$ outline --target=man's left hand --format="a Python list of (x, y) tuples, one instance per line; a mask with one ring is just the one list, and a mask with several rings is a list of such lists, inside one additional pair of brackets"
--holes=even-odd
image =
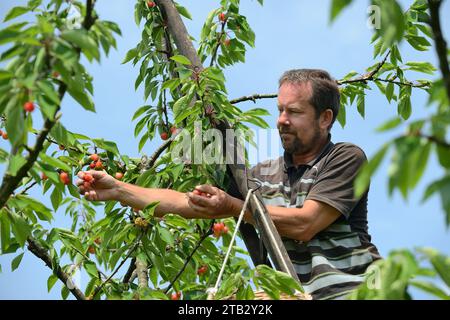
[(189, 206), (194, 210), (207, 215), (213, 218), (227, 217), (234, 216), (236, 209), (234, 204), (233, 197), (232, 197), (222, 190), (216, 187), (209, 185), (198, 185), (193, 192), (187, 192), (188, 202)]

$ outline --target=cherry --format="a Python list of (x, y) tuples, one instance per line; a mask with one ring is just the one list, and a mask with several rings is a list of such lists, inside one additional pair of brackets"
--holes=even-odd
[(90, 159), (94, 161), (95, 162), (99, 160), (99, 156), (96, 154), (91, 154), (90, 157)]
[(156, 3), (152, 1), (148, 1), (147, 4), (148, 7), (151, 8), (155, 7), (156, 5)]
[(118, 180), (121, 180), (122, 179), (124, 174), (122, 172), (118, 172), (115, 174), (115, 178)]
[(55, 71), (53, 72), (52, 73), (52, 77), (56, 78), (60, 76), (60, 73), (56, 71)]
[(95, 163), (95, 168), (98, 169), (103, 169), (103, 165), (101, 161), (100, 160)]
[(225, 234), (227, 234), (229, 230), (227, 226), (224, 226), (222, 233)]
[(70, 183), (69, 174), (63, 171), (60, 174), (60, 180), (63, 184), (68, 185)]
[(102, 242), (101, 238), (99, 237), (98, 237), (93, 241), (98, 245), (100, 245)]
[(178, 129), (174, 126), (173, 125), (170, 129), (171, 134), (175, 134), (177, 130)]
[(88, 247), (88, 252), (91, 254), (95, 254), (95, 247), (91, 246)]
[(84, 181), (89, 183), (93, 180), (93, 176), (91, 174), (87, 173), (81, 178), (84, 180)]
[(23, 107), (26, 112), (33, 112), (35, 108), (34, 103), (30, 101), (29, 101), (25, 103)]
[(225, 226), (223, 222), (218, 222), (220, 223), (215, 223), (213, 227), (213, 231), (216, 232), (222, 233), (224, 229)]
[(209, 268), (205, 265), (201, 266), (199, 269), (198, 267), (197, 274), (200, 276), (206, 273), (208, 269)]
[(59, 149), (61, 150), (65, 150), (65, 147), (63, 145), (59, 145)]
[(2, 137), (4, 140), (8, 140), (8, 134), (6, 132), (2, 132)]
[(168, 138), (169, 137), (167, 132), (162, 132), (160, 136), (162, 140), (167, 140)]
[(226, 16), (223, 12), (219, 14), (218, 17), (221, 22), (225, 22), (226, 20)]
[(225, 46), (229, 46), (231, 42), (231, 40), (227, 38), (228, 39), (225, 39), (223, 43), (224, 43)]
[(96, 163), (95, 162), (91, 162), (89, 166), (90, 166), (91, 169), (94, 169), (96, 167)]
[(172, 293), (171, 296), (171, 300), (179, 300), (181, 296), (181, 292), (174, 292), (176, 293)]
[(44, 172), (42, 172), (41, 175), (41, 179), (43, 180), (47, 180), (48, 178)]

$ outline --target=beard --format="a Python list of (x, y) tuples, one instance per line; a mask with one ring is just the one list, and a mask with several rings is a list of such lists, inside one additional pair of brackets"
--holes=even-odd
[[(297, 132), (293, 132), (285, 130), (280, 129), (280, 136), (283, 148), (287, 153), (292, 154), (303, 154), (308, 152), (312, 150), (320, 140), (320, 135), (321, 137), (319, 125), (315, 123), (313, 135), (309, 141), (305, 139), (300, 139)], [(286, 138), (281, 137), (281, 133), (290, 133), (290, 135)]]

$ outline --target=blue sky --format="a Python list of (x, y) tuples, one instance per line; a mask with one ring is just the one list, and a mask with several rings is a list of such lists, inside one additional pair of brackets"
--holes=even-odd
[[(328, 70), (337, 80), (352, 70), (362, 72), (373, 63), (373, 50), (370, 44), (371, 32), (366, 25), (366, 12), (369, 1), (355, 1), (330, 27), (328, 20), (330, 1), (308, 1), (304, 0), (266, 1), (263, 7), (254, 1), (242, 1), (241, 12), (245, 15), (256, 34), (256, 48), (248, 50), (245, 64), (238, 64), (226, 70), (227, 86), (230, 99), (257, 93), (276, 93), (278, 77), (286, 70), (296, 68), (319, 68)], [(62, 123), (71, 131), (115, 141), (123, 154), (138, 157), (138, 141), (133, 135), (135, 123), (130, 122), (135, 110), (144, 104), (142, 91), (135, 92), (134, 83), (138, 70), (128, 64), (120, 65), (125, 53), (139, 42), (141, 32), (135, 25), (133, 16), (134, 0), (109, 1), (99, 0), (96, 5), (100, 18), (117, 22), (122, 30), (123, 36), (118, 38), (118, 50), (110, 52), (109, 58), (103, 57), (101, 64), (86, 64), (94, 80), (96, 113), (87, 113), (69, 98), (64, 98)], [(396, 248), (413, 248), (419, 246), (428, 246), (436, 248), (448, 255), (450, 235), (446, 230), (440, 200), (435, 196), (423, 204), (419, 201), (427, 184), (443, 174), (434, 157), (430, 162), (424, 177), (407, 202), (397, 193), (390, 199), (387, 193), (387, 178), (388, 164), (386, 160), (372, 180), (369, 198), (369, 230), (382, 255), (386, 256), (389, 251)], [(366, 118), (362, 119), (353, 106), (347, 110), (347, 124), (344, 130), (337, 123), (332, 130), (333, 142), (347, 141), (360, 145), (370, 158), (388, 139), (401, 133), (404, 127), (392, 132), (380, 134), (375, 132), (375, 128), (396, 115), (397, 105), (391, 105), (374, 89), (366, 98)], [(17, 254), (0, 256), (0, 261), (3, 271), (0, 275), (0, 299), (60, 299), (59, 282), (49, 294), (46, 285), (50, 270), (27, 250), (21, 265), (15, 272), (11, 272), (10, 262)], [(219, 6), (218, 0), (179, 1), (188, 8), (195, 21), (186, 21), (190, 34), (198, 39), (203, 22), (209, 11)], [(425, 117), (433, 108), (426, 107), (426, 94), (413, 90), (412, 100), (413, 112), (412, 119)], [(401, 50), (405, 61), (429, 60), (436, 65), (435, 51), (419, 54), (403, 43)], [(249, 103), (238, 105), (245, 109), (257, 106), (269, 110), (273, 116), (265, 120), (275, 128), (276, 100), (261, 100), (255, 104)], [(0, 16), (3, 17), (12, 6), (26, 4), (22, 1), (0, 1)], [(69, 221), (61, 209), (55, 216), (55, 226), (67, 228)], [(153, 141), (145, 146), (142, 153), (150, 154), (161, 142)], [(49, 200), (42, 197), (40, 189), (36, 189), (31, 194), (50, 206)], [(444, 19), (444, 35), (450, 40), (450, 23)], [(447, 0), (440, 12), (449, 12), (450, 4)], [(413, 291), (416, 298), (430, 298), (426, 295)], [(0, 147), (9, 151), (7, 143), (1, 140)], [(407, 1), (402, 1), (405, 9)], [(426, 78), (422, 74), (417, 78)]]

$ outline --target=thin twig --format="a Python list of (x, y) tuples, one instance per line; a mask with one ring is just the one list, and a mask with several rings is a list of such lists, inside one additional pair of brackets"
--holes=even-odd
[(112, 278), (120, 269), (125, 263), (129, 258), (133, 252), (137, 249), (144, 234), (144, 232), (142, 232), (134, 245), (129, 251), (127, 255), (118, 266), (114, 271), (101, 285), (97, 287), (93, 294), (91, 299), (94, 299), (96, 296), (102, 289)]
[(197, 243), (195, 247), (186, 260), (183, 266), (179, 271), (172, 281), (171, 281), (169, 285), (164, 291), (165, 294), (167, 294), (173, 286), (173, 285), (178, 279), (184, 271), (187, 266), (191, 260), (196, 251), (198, 250), (202, 243), (208, 236), (212, 234), (212, 227), (214, 223), (214, 220), (213, 220), (210, 227), (209, 228), (202, 236)]
[(222, 22), (221, 27), (221, 31), (218, 37), (218, 41), (214, 49), (212, 57), (211, 56), (210, 67), (212, 67), (213, 66), (218, 52), (218, 50), (221, 44), (221, 40), (223, 36), (225, 33), (225, 28), (226, 22)]

